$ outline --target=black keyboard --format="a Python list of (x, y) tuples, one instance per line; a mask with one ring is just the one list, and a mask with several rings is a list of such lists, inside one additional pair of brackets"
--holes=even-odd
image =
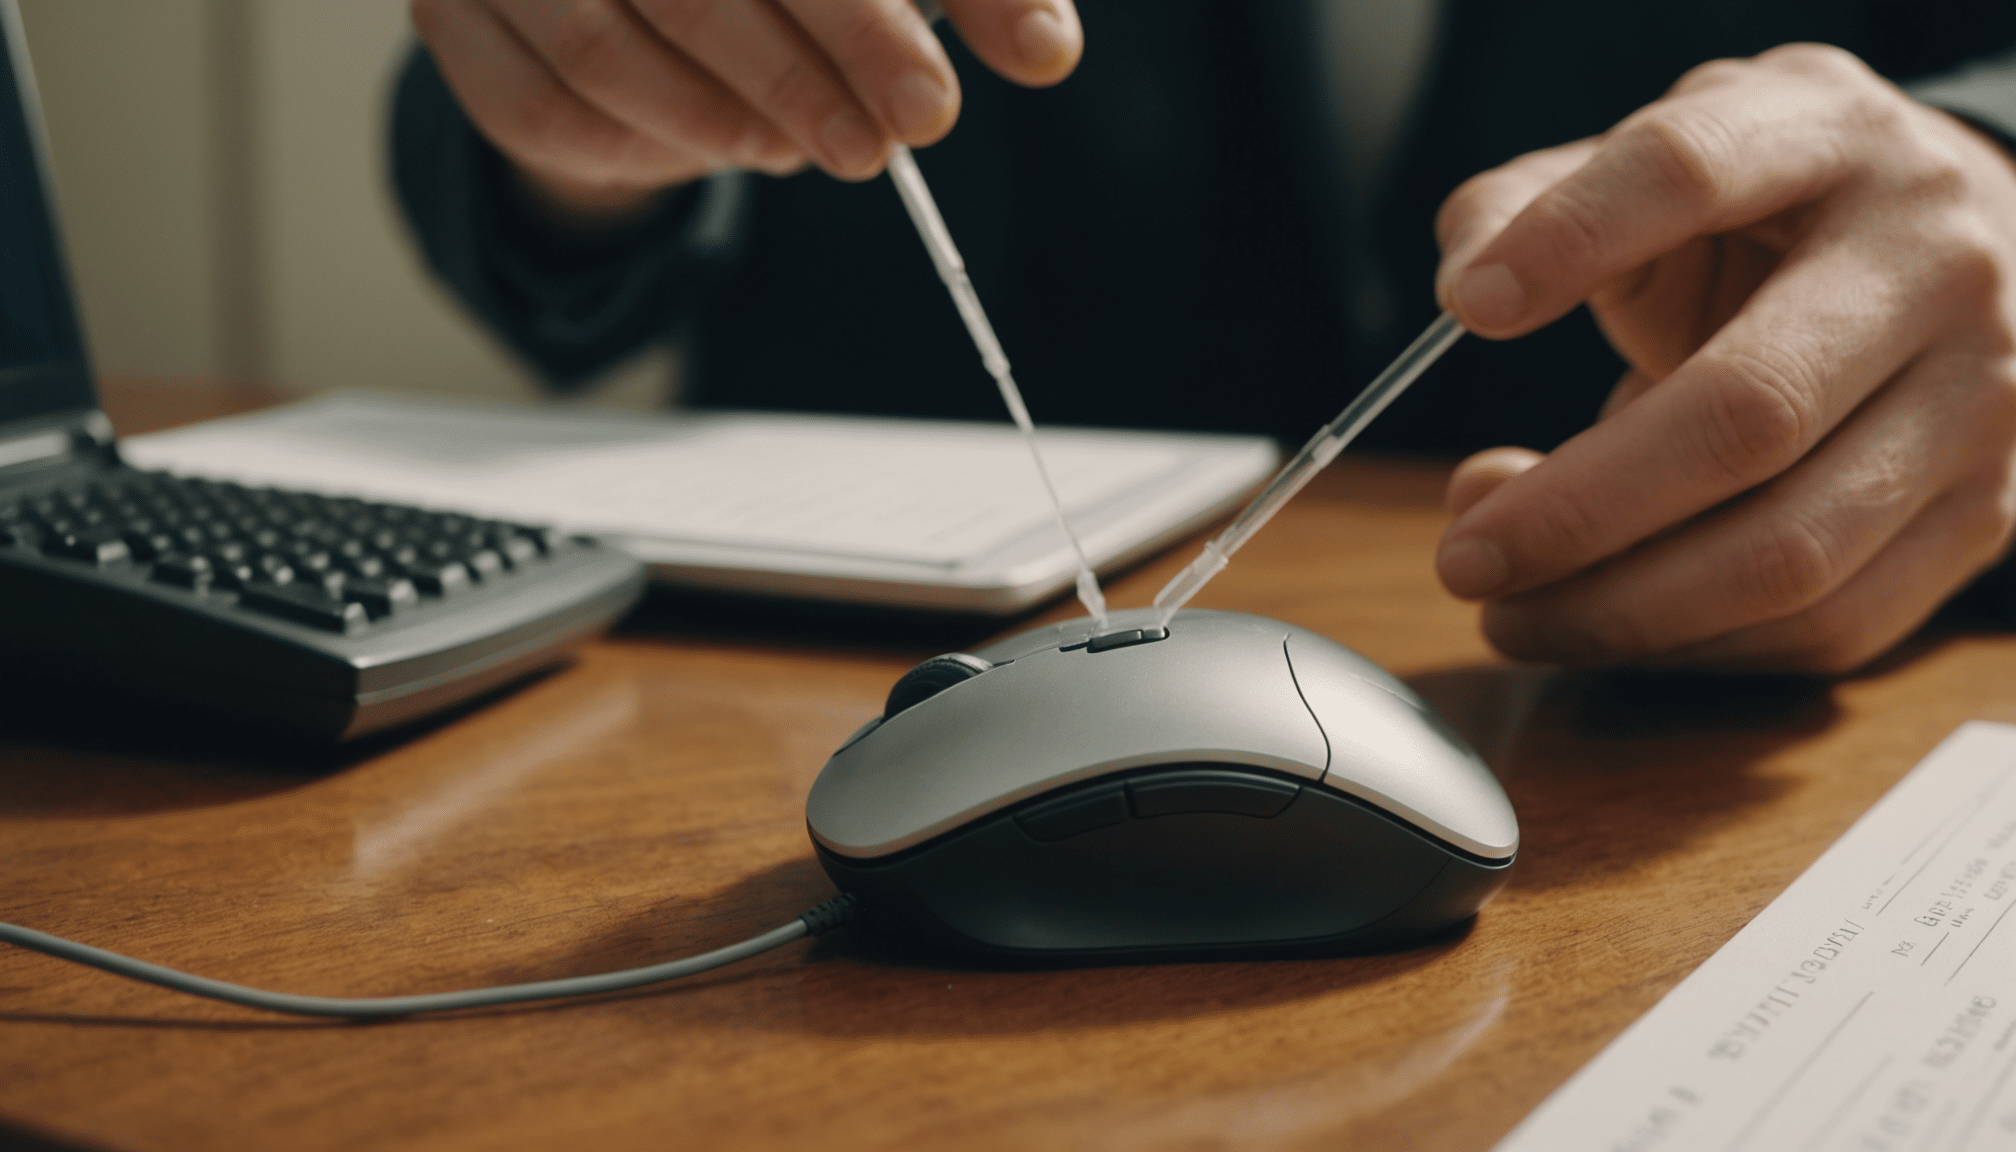
[(0, 672), (51, 674), (177, 703), (319, 740), (348, 738), (423, 716), (564, 658), (569, 647), (599, 631), (633, 602), (643, 589), (643, 566), (619, 552), (542, 527), (369, 501), (178, 477), (116, 465), (71, 470), (43, 485), (0, 488), (0, 603)]
[(0, 544), (38, 548), (45, 554), (96, 566), (132, 564), (145, 566), (153, 580), (201, 594), (236, 594), (240, 606), (336, 632), (353, 633), (433, 598), (452, 597), (480, 584), (502, 581), (543, 561), (559, 542), (549, 529), (355, 500), (130, 470), (77, 487), (39, 493), (0, 505)]

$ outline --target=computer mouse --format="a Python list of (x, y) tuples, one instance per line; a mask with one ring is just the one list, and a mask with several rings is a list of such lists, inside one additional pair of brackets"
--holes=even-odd
[(1372, 662), (1311, 630), (1248, 614), (1184, 609), (1162, 626), (1160, 610), (1142, 609), (1036, 629), (974, 652), (935, 657), (911, 670), (892, 688), (884, 714), (855, 731), (825, 765), (808, 795), (807, 823), (819, 860), (837, 885), (863, 902), (869, 921), (888, 933), (937, 949), (1001, 959), (1070, 963), (1165, 957), (1314, 954), (1400, 946), (1469, 919), (1503, 884), (1519, 848), (1516, 818), (1501, 785), (1474, 751), (1417, 694)]

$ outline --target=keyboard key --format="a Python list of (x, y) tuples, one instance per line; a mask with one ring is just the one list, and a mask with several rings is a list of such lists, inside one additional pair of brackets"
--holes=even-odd
[(127, 561), (130, 557), (128, 546), (116, 533), (104, 530), (91, 529), (71, 532), (54, 533), (44, 538), (42, 543), (43, 551), (47, 554), (80, 560), (102, 566)]
[(542, 551), (531, 538), (520, 534), (515, 534), (498, 542), (498, 549), (515, 568), (539, 559)]
[(374, 555), (365, 554), (356, 556), (346, 556), (338, 561), (337, 568), (353, 577), (364, 578), (377, 578), (386, 575), (387, 568), (384, 559)]
[(364, 605), (340, 599), (313, 585), (296, 583), (283, 585), (258, 584), (247, 588), (238, 600), (241, 606), (334, 632), (347, 633), (358, 631), (368, 623), (369, 615)]
[(123, 535), (133, 559), (140, 561), (150, 561), (175, 549), (177, 541), (166, 532), (129, 528)]
[(151, 573), (152, 578), (158, 581), (200, 591), (211, 583), (215, 575), (213, 568), (209, 560), (203, 557), (170, 552), (159, 556), (154, 563)]
[(486, 581), (498, 577), (504, 570), (504, 563), (498, 553), (488, 548), (484, 548), (462, 555), (461, 560), (476, 580)]
[(226, 561), (213, 557), (204, 557), (205, 561), (210, 565), (213, 579), (219, 586), (229, 589), (240, 589), (259, 579), (260, 573), (250, 563), (243, 560), (233, 561)]
[(411, 580), (395, 577), (391, 578), (363, 578), (346, 580), (342, 587), (343, 599), (362, 605), (373, 619), (380, 619), (419, 603), (419, 593)]
[(448, 596), (467, 589), (472, 585), (468, 571), (458, 562), (437, 563), (429, 561), (419, 561), (403, 567), (403, 573), (420, 592), (436, 596)]
[(318, 546), (298, 543), (284, 551), (292, 566), (299, 570), (319, 572), (327, 570), (331, 567), (332, 557), (328, 551)]
[(33, 547), (40, 543), (40, 530), (29, 524), (18, 521), (0, 523), (0, 545)]
[(517, 534), (533, 542), (539, 551), (543, 554), (549, 555), (560, 546), (562, 539), (561, 534), (551, 528), (536, 526), (517, 526), (514, 530)]

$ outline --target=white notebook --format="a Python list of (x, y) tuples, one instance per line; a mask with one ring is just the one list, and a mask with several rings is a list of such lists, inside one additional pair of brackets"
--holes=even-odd
[[(120, 441), (123, 458), (140, 468), (459, 510), (595, 535), (639, 555), (660, 581), (770, 594), (998, 613), (1017, 611), (1069, 587), (1076, 566), (1013, 425), (795, 414), (720, 412), (655, 416), (574, 409), (508, 408), (346, 392), (253, 414)], [(1275, 468), (1274, 443), (1259, 437), (1044, 428), (1038, 436), (1065, 506), (1095, 568), (1111, 569), (1184, 535), (1230, 509)]]

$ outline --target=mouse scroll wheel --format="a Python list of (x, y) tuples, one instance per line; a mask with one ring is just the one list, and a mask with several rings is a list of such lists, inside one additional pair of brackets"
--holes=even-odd
[(885, 705), (884, 719), (890, 718), (952, 686), (990, 670), (994, 665), (978, 657), (963, 653), (951, 653), (926, 660), (905, 673), (892, 687)]

